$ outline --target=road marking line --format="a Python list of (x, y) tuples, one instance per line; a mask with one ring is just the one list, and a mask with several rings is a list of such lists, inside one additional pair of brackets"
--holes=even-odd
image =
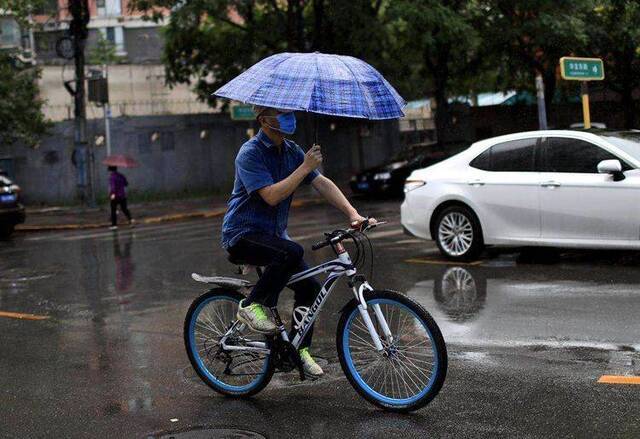
[(640, 376), (627, 376), (607, 375), (603, 375), (598, 379), (597, 383), (612, 384), (621, 384), (640, 385)]
[(483, 263), (483, 261), (467, 262), (443, 261), (445, 260), (433, 260), (413, 258), (411, 259), (407, 259), (403, 262), (412, 263), (422, 264), (441, 265), (458, 265), (475, 266), (479, 265)]
[(0, 311), (0, 317), (4, 317), (11, 318), (26, 320), (42, 320), (49, 319), (49, 316), (36, 315), (32, 314), (24, 313), (18, 313), (12, 312)]

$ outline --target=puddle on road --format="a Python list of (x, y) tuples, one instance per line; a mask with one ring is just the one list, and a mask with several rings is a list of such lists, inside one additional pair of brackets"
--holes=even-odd
[(171, 432), (165, 432), (155, 433), (147, 436), (147, 439), (245, 439), (266, 439), (266, 436), (250, 430), (230, 428), (212, 428), (197, 427), (188, 429)]

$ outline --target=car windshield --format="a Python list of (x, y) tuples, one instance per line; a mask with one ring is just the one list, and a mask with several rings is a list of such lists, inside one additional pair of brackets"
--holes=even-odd
[(617, 132), (615, 133), (599, 134), (602, 138), (619, 148), (637, 160), (640, 160), (640, 132)]

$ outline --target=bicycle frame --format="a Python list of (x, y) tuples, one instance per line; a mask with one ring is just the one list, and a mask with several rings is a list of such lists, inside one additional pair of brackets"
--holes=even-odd
[[(373, 287), (364, 279), (357, 287), (354, 281), (357, 271), (353, 265), (350, 256), (341, 243), (333, 247), (337, 254), (337, 258), (308, 269), (292, 276), (287, 285), (288, 286), (304, 279), (323, 273), (329, 273), (313, 303), (302, 319), (297, 328), (295, 337), (290, 341), (289, 336), (276, 311), (276, 322), (281, 339), (292, 344), (298, 350), (302, 341), (317, 317), (319, 312), (336, 285), (336, 281), (346, 275), (355, 297), (359, 302), (358, 308), (372, 339), (374, 345), (378, 353), (384, 349), (379, 335), (367, 310), (367, 305), (364, 298), (365, 290), (373, 291)], [(266, 354), (270, 352), (266, 342), (248, 342), (246, 346), (235, 346), (226, 344), (227, 339), (241, 323), (236, 321), (223, 336), (220, 343), (223, 349), (230, 350), (252, 351)], [(379, 305), (375, 304), (372, 308), (387, 341), (392, 343), (392, 334), (382, 313)]]

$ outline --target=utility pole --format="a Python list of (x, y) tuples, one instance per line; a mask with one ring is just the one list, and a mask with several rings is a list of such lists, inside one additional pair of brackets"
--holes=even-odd
[[(111, 110), (109, 102), (108, 97), (107, 98), (103, 108), (104, 112), (105, 133), (106, 155), (109, 156), (111, 155), (111, 137), (110, 128)], [(104, 63), (103, 68), (103, 76), (105, 79), (105, 86), (108, 92), (108, 65)]]
[(546, 107), (544, 91), (544, 83), (542, 75), (539, 73), (537, 73), (535, 78), (536, 90), (538, 112), (539, 128), (541, 130), (547, 130), (547, 122)]
[(95, 194), (93, 180), (93, 152), (90, 148), (87, 141), (85, 87), (85, 58), (84, 53), (85, 45), (88, 35), (88, 26), (90, 15), (88, 0), (69, 0), (69, 8), (72, 18), (70, 25), (70, 33), (73, 43), (73, 49), (75, 64), (75, 86), (73, 91), (75, 127), (74, 143), (78, 177), (78, 189), (81, 200), (91, 206), (95, 206)]

